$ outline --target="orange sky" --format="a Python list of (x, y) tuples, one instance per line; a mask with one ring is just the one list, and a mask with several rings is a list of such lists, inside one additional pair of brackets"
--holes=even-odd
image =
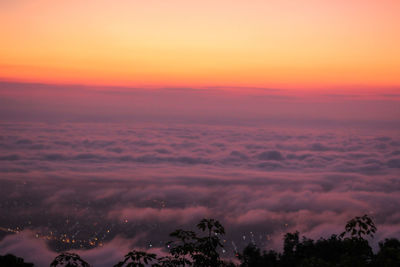
[(400, 87), (400, 0), (346, 0), (326, 1), (316, 0), (230, 1), (221, 0), (183, 1), (85, 0), (56, 1), (52, 0), (18, 0), (14, 1), (0, 1), (0, 79), (32, 82), (138, 86), (251, 86), (300, 89), (341, 88), (374, 88), (380, 90)]

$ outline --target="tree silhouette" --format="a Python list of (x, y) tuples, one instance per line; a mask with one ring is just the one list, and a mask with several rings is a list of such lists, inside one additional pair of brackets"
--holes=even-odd
[(370, 217), (366, 214), (361, 217), (356, 217), (347, 222), (346, 226), (345, 227), (345, 231), (339, 236), (343, 237), (347, 234), (348, 234), (353, 238), (363, 239), (365, 237), (363, 236), (368, 236), (373, 237), (377, 229), (374, 223)]
[(124, 260), (113, 266), (116, 267), (144, 267), (151, 263), (151, 262), (156, 260), (156, 254), (151, 254), (146, 252), (134, 250), (132, 250), (132, 251), (125, 255), (125, 256)]
[(60, 266), (67, 267), (90, 267), (90, 266), (87, 262), (80, 258), (80, 256), (76, 254), (72, 253), (65, 252), (56, 257), (50, 265), (50, 267), (62, 267)]
[(400, 241), (396, 239), (392, 238), (388, 239), (386, 239), (382, 242), (379, 243), (379, 251), (376, 256), (373, 262), (373, 266), (392, 267), (396, 267), (400, 266)]
[[(220, 258), (218, 251), (218, 249), (223, 247), (220, 236), (225, 234), (224, 227), (217, 220), (211, 219), (203, 219), (197, 226), (198, 229), (208, 234), (206, 236), (200, 237), (193, 231), (188, 231), (179, 229), (171, 233), (170, 236), (175, 238), (178, 240), (167, 243), (171, 246), (170, 253), (174, 258), (193, 266), (212, 267), (223, 266), (223, 262)], [(191, 262), (187, 260), (191, 258)]]
[[(268, 254), (264, 251), (262, 255), (260, 250), (253, 245), (249, 245), (243, 250), (243, 254), (239, 254), (238, 258), (241, 262), (240, 266), (247, 267), (272, 266), (287, 267), (303, 267), (320, 266), (324, 267), (339, 266), (373, 266), (373, 254), (372, 250), (364, 236), (372, 236), (376, 231), (376, 227), (371, 218), (366, 215), (360, 217), (356, 217), (347, 222), (345, 228), (345, 232), (340, 235), (332, 235), (328, 239), (321, 238), (317, 241), (304, 237), (300, 239), (299, 232), (289, 233), (285, 234), (282, 255), (270, 250)], [(393, 259), (397, 257), (397, 250), (391, 249), (398, 246), (394, 245), (388, 250)], [(393, 261), (400, 265), (400, 261)], [(385, 265), (376, 265), (380, 267)], [(344, 238), (347, 233), (348, 237)], [(390, 244), (397, 244), (393, 242)]]
[(271, 267), (278, 266), (278, 255), (279, 254), (274, 251), (270, 251), (268, 252), (264, 251), (261, 255), (260, 249), (255, 246), (254, 244), (250, 243), (249, 245), (244, 248), (243, 252), (238, 254), (237, 257), (241, 262), (240, 267), (258, 267), (269, 266)]
[(23, 261), (25, 260), (21, 258), (11, 254), (7, 254), (3, 256), (0, 256), (0, 266), (3, 267), (32, 267), (35, 265), (32, 263), (27, 263)]

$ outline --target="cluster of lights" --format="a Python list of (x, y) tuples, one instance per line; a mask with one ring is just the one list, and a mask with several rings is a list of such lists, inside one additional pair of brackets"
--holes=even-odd
[[(35, 234), (35, 238), (40, 239), (51, 240), (60, 242), (66, 244), (79, 244), (81, 248), (89, 246), (94, 247), (100, 246), (101, 248), (104, 244), (103, 241), (106, 235), (106, 233), (101, 240), (97, 237), (92, 238), (88, 240), (75, 239), (74, 237), (70, 237), (66, 234), (63, 234), (59, 236), (54, 235), (54, 234), (51, 230), (50, 233), (46, 235), (47, 234), (37, 233)], [(21, 233), (22, 229), (18, 227), (14, 228), (16, 229), (10, 228), (0, 227), (0, 231), (4, 231), (5, 232), (18, 234)], [(110, 233), (110, 229), (107, 229), (106, 232), (108, 234)]]
[[(60, 235), (58, 233), (57, 235), (52, 231), (49, 232), (49, 234), (36, 233), (34, 238), (40, 239), (51, 240), (60, 242), (66, 244), (76, 245), (81, 248), (96, 247), (102, 247), (104, 244), (104, 240), (108, 234), (110, 234), (112, 227), (113, 229), (114, 223), (109, 230), (107, 228), (101, 238), (98, 237), (98, 232), (95, 232), (95, 236), (88, 239), (79, 239), (75, 238), (81, 230), (76, 230), (75, 233), (70, 236), (65, 233)], [(20, 232), (24, 229), (17, 226), (18, 227), (12, 228), (0, 227), (0, 231), (17, 234), (22, 233)], [(260, 240), (265, 239), (270, 242), (271, 237), (268, 233), (267, 235), (259, 235)], [(250, 231), (250, 239), (253, 244), (255, 244), (254, 233)], [(231, 241), (235, 253), (238, 253), (238, 248), (234, 242), (235, 241)], [(78, 226), (80, 222), (76, 222), (70, 229), (71, 230)], [(128, 219), (123, 219), (122, 223), (126, 224), (128, 223)], [(247, 237), (246, 234), (242, 236), (243, 241), (246, 241)], [(286, 223), (282, 226), (287, 229), (290, 226)], [(152, 249), (153, 245), (150, 241), (148, 247)], [(70, 219), (66, 219), (66, 224), (70, 223)], [(228, 241), (224, 238), (221, 242), (225, 243)], [(226, 249), (222, 249), (222, 253), (226, 253)], [(170, 244), (165, 247), (170, 249)], [(96, 222), (93, 225), (95, 226), (99, 224)], [(31, 225), (31, 220), (27, 223)], [(160, 201), (161, 204), (166, 202)], [(161, 240), (160, 244), (164, 243)]]

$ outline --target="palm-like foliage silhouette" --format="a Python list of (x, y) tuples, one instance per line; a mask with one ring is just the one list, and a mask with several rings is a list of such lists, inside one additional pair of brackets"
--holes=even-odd
[(143, 267), (147, 266), (152, 262), (156, 260), (156, 254), (151, 254), (146, 252), (133, 250), (126, 254), (124, 260), (113, 266), (116, 267)]
[(221, 266), (223, 263), (219, 256), (218, 249), (223, 247), (221, 240), (221, 236), (225, 234), (224, 228), (219, 221), (212, 219), (202, 219), (196, 227), (203, 232), (207, 232), (205, 236), (199, 236), (193, 231), (187, 231), (179, 229), (170, 234), (170, 236), (175, 238), (178, 240), (167, 243), (171, 246), (170, 252), (173, 257), (180, 260), (186, 264), (194, 266), (212, 267)]
[(62, 267), (60, 266), (67, 267), (90, 267), (90, 266), (87, 262), (82, 259), (81, 259), (79, 255), (73, 253), (69, 253), (65, 252), (56, 257), (50, 265), (50, 267)]
[(340, 236), (343, 237), (347, 234), (351, 236), (351, 238), (355, 238), (362, 239), (365, 237), (363, 236), (368, 236), (373, 237), (377, 229), (372, 219), (366, 214), (365, 215), (356, 217), (347, 222), (344, 233), (343, 231)]

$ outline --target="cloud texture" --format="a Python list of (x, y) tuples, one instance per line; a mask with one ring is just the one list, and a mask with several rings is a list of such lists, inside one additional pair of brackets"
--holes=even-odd
[[(303, 234), (315, 238), (342, 231), (346, 221), (355, 216), (367, 213), (373, 216), (379, 229), (376, 241), (388, 236), (400, 237), (400, 183), (398, 179), (400, 171), (400, 140), (396, 132), (357, 132), (340, 129), (328, 130), (191, 125), (75, 123), (50, 124), (34, 123), (28, 124), (2, 123), (0, 135), (0, 171), (1, 175), (0, 202), (0, 227), (25, 229), (21, 234), (5, 236), (0, 243), (0, 253), (11, 252), (41, 264), (63, 249), (80, 249), (77, 245), (28, 237), (37, 233), (45, 235), (51, 232), (58, 237), (65, 234), (76, 239), (101, 241), (104, 247), (82, 252), (94, 263), (96, 251), (108, 248), (119, 259), (130, 247), (164, 248), (170, 232), (179, 227), (188, 228), (204, 216), (220, 219), (227, 230), (226, 243), (227, 252), (253, 241), (264, 248), (280, 249), (282, 242), (282, 235), (289, 231), (299, 230)], [(27, 245), (41, 243), (34, 249), (43, 249), (46, 260), (31, 257)]]

